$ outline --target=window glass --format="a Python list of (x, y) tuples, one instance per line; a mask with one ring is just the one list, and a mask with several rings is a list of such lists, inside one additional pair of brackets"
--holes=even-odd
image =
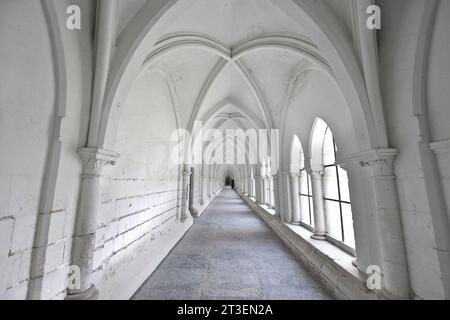
[(323, 163), (325, 166), (328, 165), (334, 165), (336, 161), (335, 156), (335, 147), (333, 137), (330, 129), (328, 128), (327, 127), (324, 139), (323, 148)]
[(327, 127), (324, 134), (322, 150), (324, 173), (322, 177), (322, 184), (325, 208), (327, 227), (328, 234), (335, 239), (344, 243), (349, 247), (354, 248), (355, 244), (350, 197), (348, 176), (346, 171), (336, 164), (336, 159), (337, 147), (331, 131), (329, 127)]
[(350, 202), (350, 196), (349, 189), (348, 176), (346, 171), (340, 167), (338, 166), (340, 192), (341, 194), (341, 200), (343, 201)]
[(335, 166), (330, 166), (332, 167), (325, 167), (324, 169), (324, 173), (322, 178), (323, 188), (324, 197), (330, 199), (339, 200), (338, 180)]
[(346, 203), (342, 204), (342, 213), (344, 229), (344, 243), (351, 247), (351, 248), (355, 248), (355, 243), (353, 227), (353, 223), (351, 205), (349, 204), (344, 204)]
[(309, 197), (305, 196), (302, 195), (300, 198), (300, 204), (302, 212), (302, 222), (307, 224), (311, 226), (310, 221), (309, 214), (310, 216), (309, 208), (310, 210), (309, 203)]
[(302, 212), (302, 222), (307, 224), (314, 227), (314, 221), (313, 214), (314, 216), (313, 207), (312, 190), (310, 177), (306, 170), (302, 170), (300, 174), (300, 192), (301, 196), (300, 201), (300, 209)]
[(325, 200), (325, 209), (327, 214), (326, 218), (327, 222), (327, 228), (328, 232), (331, 236), (337, 240), (342, 241), (342, 231), (341, 226), (340, 209), (339, 202)]

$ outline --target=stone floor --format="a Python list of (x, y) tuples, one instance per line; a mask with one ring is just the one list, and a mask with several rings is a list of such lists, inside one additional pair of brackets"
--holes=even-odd
[(330, 297), (320, 285), (305, 269), (272, 231), (240, 198), (233, 190), (225, 189), (213, 202), (202, 216), (195, 223), (185, 236), (135, 294), (132, 299), (138, 300), (195, 299), (207, 300), (212, 299), (256, 299), (284, 299), (288, 300), (307, 299), (330, 299)]

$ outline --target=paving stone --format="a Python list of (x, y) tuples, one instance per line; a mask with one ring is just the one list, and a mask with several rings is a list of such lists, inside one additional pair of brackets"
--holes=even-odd
[(231, 190), (224, 190), (214, 201), (203, 215), (198, 219), (185, 236), (132, 298), (138, 300), (175, 300), (186, 299), (223, 300), (284, 299), (288, 300), (309, 299), (314, 300), (329, 299), (329, 295), (305, 269), (296, 258), (270, 228)]

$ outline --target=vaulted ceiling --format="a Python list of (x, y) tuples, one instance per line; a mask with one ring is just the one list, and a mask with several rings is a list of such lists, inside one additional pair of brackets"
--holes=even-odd
[[(140, 46), (135, 63), (140, 69), (139, 81), (145, 81), (147, 86), (155, 85), (154, 78), (166, 82), (169, 88), (151, 98), (166, 102), (168, 91), (177, 117), (178, 126), (192, 131), (195, 121), (202, 121), (204, 129), (217, 129), (282, 128), (290, 105), (298, 104), (296, 98), (307, 84), (310, 71), (318, 71), (330, 79), (336, 80), (330, 66), (314, 42), (308, 36), (311, 32), (307, 24), (293, 19), (283, 6), (276, 0), (179, 0), (170, 2), (169, 8), (157, 21)], [(145, 15), (140, 15), (140, 10), (147, 9), (151, 3), (145, 0), (119, 1), (118, 27), (119, 41), (126, 37), (131, 24), (139, 19), (146, 20)], [(338, 26), (351, 35), (351, 0), (341, 0), (338, 5), (335, 1), (324, 1), (330, 10), (345, 22)]]
[[(269, 0), (196, 0), (175, 19), (166, 20), (162, 19), (160, 28), (163, 32), (147, 59), (146, 68), (163, 70), (172, 80), (175, 88), (182, 126), (191, 128), (193, 121), (213, 117), (215, 121), (210, 121), (211, 127), (220, 124), (221, 128), (235, 127), (237, 122), (248, 128), (256, 123), (260, 126), (273, 127), (278, 121), (290, 80), (295, 69), (305, 58), (287, 48), (278, 47), (279, 42), (285, 42), (295, 47), (297, 42), (313, 47), (305, 36), (303, 28)], [(184, 5), (182, 0), (174, 6)]]

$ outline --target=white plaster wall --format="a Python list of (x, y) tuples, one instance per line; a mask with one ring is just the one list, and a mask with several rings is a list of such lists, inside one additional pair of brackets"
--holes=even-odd
[(391, 145), (399, 150), (400, 154), (396, 162), (396, 173), (399, 198), (404, 230), (412, 289), (418, 298), (443, 298), (440, 269), (438, 263), (429, 202), (420, 158), (418, 142), (420, 142), (418, 124), (413, 112), (413, 74), (418, 30), (422, 15), (423, 1), (398, 2), (394, 1), (381, 1), (384, 18), (384, 26), (380, 36), (380, 61), (381, 83)]
[(31, 249), (33, 242), (35, 221), (38, 211), (40, 193), (52, 126), (52, 118), (54, 110), (55, 84), (51, 47), (46, 21), (40, 2), (7, 0), (2, 2), (0, 14), (0, 145), (2, 152), (0, 161), (0, 298), (15, 298), (22, 299), (26, 297)]
[(164, 80), (156, 74), (149, 72), (142, 75), (134, 82), (122, 111), (118, 130), (114, 134), (116, 138), (115, 144), (107, 147), (121, 154), (116, 166), (106, 169), (101, 184), (102, 205), (98, 227), (94, 259), (95, 281), (99, 288), (101, 298), (129, 298), (160, 262), (193, 222), (191, 218), (183, 223), (179, 221), (179, 178), (179, 166), (171, 161), (170, 155), (172, 145), (170, 141), (172, 133), (177, 127), (170, 93)]
[(297, 84), (288, 106), (285, 122), (281, 124), (281, 135), (286, 138), (282, 143), (282, 157), (283, 168), (289, 169), (289, 157), (292, 138), (295, 133), (298, 136), (301, 142), (305, 158), (305, 165), (309, 167), (310, 149), (310, 141), (311, 133), (315, 119), (318, 117), (325, 121), (330, 127), (332, 131), (338, 146), (338, 154), (340, 159), (346, 159), (353, 153), (357, 152), (358, 146), (357, 136), (355, 133), (351, 115), (344, 98), (330, 78), (319, 71), (309, 71), (307, 75), (306, 85)]
[[(72, 232), (77, 203), (79, 176), (81, 169), (77, 148), (84, 143), (87, 123), (90, 94), (89, 84), (92, 66), (89, 62), (91, 57), (92, 3), (80, 1), (74, 2), (82, 7), (84, 31), (77, 33), (67, 31), (63, 14), (69, 1), (57, 1), (55, 8), (59, 18), (53, 21), (46, 13), (41, 1), (3, 1), (1, 10), (0, 53), (1, 58), (0, 93), (0, 145), (6, 152), (1, 155), (0, 164), (0, 226), (1, 230), (0, 249), (1, 276), (0, 297), (11, 299), (25, 299), (27, 295), (30, 273), (31, 249), (33, 245), (41, 247), (38, 255), (45, 255), (43, 267), (44, 276), (35, 281), (41, 289), (33, 290), (34, 294), (28, 293), (28, 297), (47, 299), (62, 299), (65, 295), (67, 269), (70, 259)], [(46, 238), (34, 239), (38, 213), (42, 218), (39, 224)], [(65, 72), (71, 75), (64, 86)], [(56, 50), (58, 50), (61, 60), (56, 61)], [(54, 120), (61, 118), (60, 127)], [(54, 31), (59, 28), (61, 37)], [(37, 261), (33, 260), (32, 264), (41, 265)]]
[(428, 83), (428, 105), (431, 127), (432, 141), (442, 141), (450, 139), (450, 92), (449, 88), (450, 80), (450, 61), (449, 57), (450, 49), (450, 21), (449, 17), (450, 13), (450, 2), (445, 0), (439, 2), (436, 19), (433, 32), (429, 58)]
[(450, 18), (450, 1), (440, 1), (435, 22), (430, 51), (428, 77), (428, 93), (427, 97), (428, 101), (428, 110), (429, 120), (432, 125), (430, 128), (432, 141), (438, 143), (443, 142), (446, 146), (439, 151), (437, 155), (439, 169), (441, 176), (441, 180), (447, 207), (447, 215), (450, 207), (450, 109), (450, 60), (449, 56), (450, 50)]
[[(91, 59), (93, 52), (93, 46), (91, 36), (93, 30), (95, 3), (79, 0), (74, 2), (68, 1), (59, 1), (55, 3), (55, 9), (58, 15), (58, 20), (49, 28), (55, 28), (58, 24), (61, 34), (59, 39), (52, 39), (56, 45), (55, 50), (64, 50), (64, 71), (68, 74), (65, 93), (63, 85), (58, 85), (59, 95), (66, 98), (61, 102), (65, 105), (58, 105), (62, 118), (61, 127), (58, 133), (61, 144), (58, 166), (50, 168), (51, 174), (55, 174), (57, 178), (53, 182), (55, 190), (52, 196), (51, 205), (48, 209), (49, 225), (43, 227), (41, 222), (40, 228), (48, 227), (48, 241), (42, 245), (48, 246), (44, 254), (46, 255), (46, 265), (44, 271), (43, 286), (38, 296), (33, 291), (29, 292), (28, 298), (53, 299), (63, 299), (66, 294), (67, 275), (70, 262), (73, 229), (77, 210), (79, 185), (82, 166), (77, 150), (80, 146), (84, 145), (86, 138), (91, 95), (92, 67)], [(82, 13), (83, 32), (74, 32), (66, 28), (65, 16), (62, 14), (70, 4), (76, 4), (80, 6)], [(58, 73), (63, 66), (57, 65)]]

